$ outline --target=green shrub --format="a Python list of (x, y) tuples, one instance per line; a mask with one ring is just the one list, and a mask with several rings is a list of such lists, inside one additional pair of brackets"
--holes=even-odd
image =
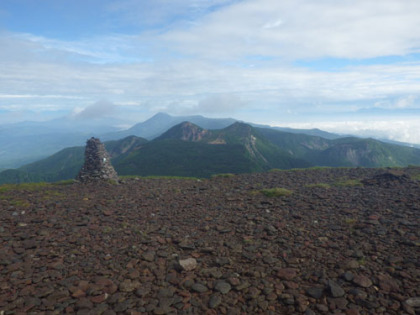
[(55, 185), (70, 185), (74, 183), (76, 181), (73, 179), (69, 179), (67, 180), (63, 180), (53, 183)]
[(192, 177), (174, 176), (144, 176), (146, 177), (141, 177), (139, 178), (152, 179), (170, 179), (187, 180), (198, 180), (200, 179), (196, 177)]
[(287, 171), (285, 169), (273, 168), (274, 169), (270, 169), (269, 172), (280, 172)]
[(354, 225), (357, 221), (357, 219), (353, 218), (346, 218), (344, 221), (345, 224), (350, 225)]
[(0, 192), (3, 193), (8, 191), (19, 190), (33, 191), (40, 190), (44, 188), (52, 186), (51, 185), (51, 184), (43, 182), (39, 182), (35, 183), (31, 183), (13, 184), (4, 184), (0, 186)]
[(360, 180), (356, 179), (345, 179), (347, 180), (342, 180), (335, 183), (335, 186), (346, 187), (362, 187), (363, 185)]
[(120, 175), (122, 176), (118, 176), (122, 179), (169, 179), (188, 180), (201, 180), (200, 178), (196, 177), (177, 176), (173, 176), (157, 175), (146, 176), (134, 175)]
[(417, 175), (412, 175), (411, 178), (412, 180), (416, 180), (420, 181), (420, 174), (415, 174)]
[(215, 174), (210, 177), (212, 178), (227, 178), (235, 176), (234, 174), (230, 173), (223, 173), (219, 174)]
[(283, 188), (273, 188), (269, 189), (263, 189), (259, 192), (268, 197), (280, 197), (292, 195), (293, 191)]
[(313, 184), (309, 184), (304, 187), (311, 188), (322, 188), (327, 189), (331, 188), (331, 185), (330, 185), (326, 183), (315, 183)]

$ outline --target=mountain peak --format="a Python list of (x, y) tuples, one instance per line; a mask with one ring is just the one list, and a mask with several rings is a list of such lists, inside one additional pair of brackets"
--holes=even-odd
[(202, 128), (188, 121), (185, 121), (173, 127), (163, 134), (159, 139), (180, 139), (178, 140), (197, 142), (202, 140), (203, 137), (210, 134), (210, 131)]
[(237, 136), (244, 137), (250, 137), (254, 129), (252, 126), (243, 122), (236, 122), (231, 125), (225, 128), (225, 129), (227, 132), (236, 134)]
[(158, 113), (151, 117), (150, 119), (157, 119), (168, 118), (172, 118), (172, 116), (166, 113), (162, 112), (158, 112)]

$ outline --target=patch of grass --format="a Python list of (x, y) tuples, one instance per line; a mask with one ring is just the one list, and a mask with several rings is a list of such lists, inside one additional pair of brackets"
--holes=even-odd
[(311, 184), (305, 185), (305, 187), (310, 188), (322, 188), (327, 189), (331, 188), (331, 185), (330, 185), (326, 183), (313, 183), (315, 184)]
[(108, 233), (112, 232), (113, 229), (109, 226), (105, 226), (104, 228), (103, 226), (103, 233), (109, 234)]
[(128, 222), (124, 222), (120, 224), (120, 227), (125, 230), (126, 229), (129, 227), (129, 223)]
[(118, 176), (122, 179), (138, 179), (142, 176), (134, 175), (120, 175)]
[(272, 168), (274, 169), (271, 169), (267, 172), (282, 172), (286, 171), (286, 169)]
[[(334, 168), (335, 167), (321, 166), (312, 166), (314, 167), (302, 168), (293, 168), (289, 170), (292, 171), (305, 171), (322, 170), (326, 170)], [(341, 168), (343, 167), (339, 167), (337, 168)]]
[(74, 179), (71, 179), (67, 180), (63, 180), (53, 183), (55, 185), (70, 185), (74, 183), (75, 181)]
[(187, 180), (201, 180), (201, 178), (196, 177), (192, 177), (174, 176), (145, 176), (127, 175), (122, 175), (124, 176), (119, 176), (120, 178), (129, 179), (168, 179)]
[(15, 190), (19, 191), (23, 190), (30, 191), (35, 191), (43, 189), (51, 186), (51, 184), (43, 182), (40, 182), (36, 183), (32, 183), (12, 184), (5, 184), (0, 186), (0, 193), (2, 193)]
[(296, 172), (300, 172), (308, 170), (307, 168), (291, 168), (293, 169), (289, 169), (289, 171)]
[(174, 176), (149, 176), (144, 178), (157, 179), (168, 179), (185, 180), (201, 180), (200, 178), (196, 177), (192, 177)]
[(346, 218), (344, 221), (346, 224), (351, 225), (355, 224), (357, 221), (356, 219), (352, 218)]
[(14, 189), (16, 185), (6, 184), (2, 185), (0, 187), (0, 193), (4, 193)]
[(236, 174), (228, 173), (222, 173), (220, 174), (215, 174), (210, 177), (213, 178), (225, 178), (234, 177), (235, 175)]
[(112, 179), (108, 179), (107, 182), (108, 183), (112, 185), (118, 185), (119, 184), (118, 181)]
[(356, 179), (344, 179), (339, 181), (334, 184), (335, 186), (344, 187), (362, 187), (363, 185), (360, 180)]
[(330, 169), (333, 167), (319, 166), (316, 166), (308, 168), (308, 170), (321, 170)]
[(16, 207), (22, 208), (26, 208), (30, 206), (31, 205), (28, 201), (19, 199), (14, 199), (13, 197), (9, 196), (1, 195), (0, 198), (0, 200), (4, 200), (8, 201), (9, 204)]
[(254, 241), (252, 237), (253, 236), (244, 236), (243, 238), (243, 242), (246, 244), (252, 244)]
[(36, 183), (26, 183), (18, 184), (17, 186), (22, 190), (35, 191), (47, 188), (47, 187), (51, 187), (51, 184), (49, 183), (43, 182), (40, 182)]
[(18, 200), (12, 200), (8, 202), (10, 203), (10, 204), (16, 207), (26, 208), (30, 206), (30, 203), (28, 201)]
[(416, 175), (412, 175), (411, 178), (413, 180), (415, 180), (420, 181), (420, 174), (414, 174)]
[(51, 190), (46, 190), (42, 198), (44, 200), (62, 199), (61, 198), (65, 197), (65, 194), (57, 191)]
[(263, 189), (259, 192), (268, 197), (280, 197), (292, 195), (293, 191), (283, 188), (273, 188), (269, 189)]
[(54, 186), (52, 184), (43, 182), (39, 182), (35, 183), (31, 183), (11, 184), (5, 184), (0, 186), (0, 200), (8, 200), (9, 204), (16, 207), (25, 208), (30, 207), (31, 203), (26, 200), (16, 199), (12, 196), (8, 196), (8, 192), (18, 191), (31, 192), (38, 191), (42, 191), (43, 195), (42, 197), (44, 200), (55, 199), (58, 197), (63, 197), (64, 194), (50, 189)]

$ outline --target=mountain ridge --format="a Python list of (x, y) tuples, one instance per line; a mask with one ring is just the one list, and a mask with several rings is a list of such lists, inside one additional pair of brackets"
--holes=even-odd
[[(288, 169), (316, 166), (375, 167), (406, 166), (412, 164), (420, 165), (420, 150), (381, 142), (373, 139), (364, 139), (352, 137), (335, 139), (331, 140), (316, 136), (285, 132), (267, 128), (259, 128), (240, 122), (236, 122), (223, 129), (209, 130), (200, 127), (190, 122), (182, 122), (151, 141), (135, 136), (131, 136), (118, 140), (106, 141), (105, 145), (111, 157), (114, 167), (120, 175), (158, 175), (208, 177), (218, 173), (246, 173), (266, 171), (273, 168)], [(65, 149), (45, 159), (26, 165), (14, 170), (7, 170), (0, 172), (0, 183), (35, 181), (53, 181), (74, 178), (83, 163), (83, 147), (74, 147)]]
[[(220, 130), (240, 120), (229, 118), (208, 118), (200, 115), (184, 116), (174, 116), (164, 113), (158, 113), (148, 119), (122, 130), (121, 126), (126, 124), (121, 119), (108, 117), (89, 119), (81, 117), (68, 116), (43, 122), (30, 121), (0, 125), (0, 169), (17, 168), (50, 156), (65, 148), (83, 145), (87, 139), (93, 136), (99, 138), (103, 141), (119, 140), (133, 135), (150, 141), (158, 137), (172, 127), (184, 121), (189, 121), (206, 130)], [(305, 135), (319, 136), (325, 139), (335, 140), (346, 136), (330, 133), (316, 129), (294, 129), (247, 123), (253, 127), (269, 129), (291, 133)], [(420, 148), (420, 146), (398, 142), (394, 144)], [(218, 139), (214, 139), (214, 144), (218, 143)]]

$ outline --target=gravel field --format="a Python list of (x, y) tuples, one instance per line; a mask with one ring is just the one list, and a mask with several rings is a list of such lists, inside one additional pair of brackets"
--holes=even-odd
[(122, 179), (119, 184), (103, 182), (91, 183), (10, 185), (0, 186), (0, 314), (249, 314), (420, 314), (420, 168), (411, 167), (403, 169), (332, 168), (284, 171), (230, 176), (217, 176), (211, 179), (142, 178)]

